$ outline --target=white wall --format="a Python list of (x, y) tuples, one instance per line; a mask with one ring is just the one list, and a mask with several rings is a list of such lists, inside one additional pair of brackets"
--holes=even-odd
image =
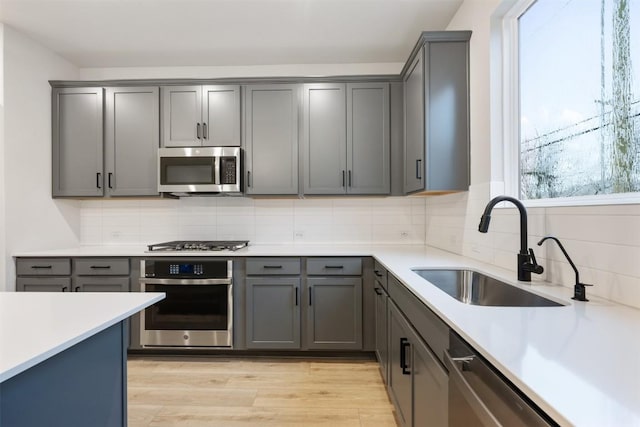
[(6, 269), (3, 273), (0, 290), (14, 290), (14, 263), (10, 257), (14, 252), (75, 246), (79, 243), (80, 229), (80, 202), (72, 200), (52, 200), (51, 195), (51, 92), (48, 80), (63, 79), (67, 80), (78, 79), (79, 75), (77, 68), (57, 55), (37, 44), (5, 24), (3, 49), (4, 89), (3, 176), (5, 184), (3, 201), (5, 208), (5, 241), (3, 258), (6, 263)]
[[(491, 134), (490, 125), (491, 97), (500, 96), (489, 84), (498, 65), (490, 63), (491, 35), (489, 30), (491, 17), (496, 8), (514, 0), (465, 0), (448, 29), (473, 29), (471, 48), (471, 126), (472, 180), (469, 192), (427, 199), (426, 218), (426, 240), (428, 244), (513, 270), (515, 279), (516, 255), (519, 249), (519, 218), (515, 209), (495, 209), (489, 232), (484, 234), (478, 232), (477, 227), (483, 210), (490, 197), (491, 187), (501, 180), (501, 156), (491, 149), (491, 141), (500, 145), (498, 132)], [(562, 254), (552, 241), (540, 248), (535, 244), (544, 235), (553, 235), (561, 240), (578, 268), (582, 282), (596, 284), (586, 292), (640, 309), (640, 205), (601, 206), (534, 208), (528, 209), (529, 227), (529, 246), (534, 247), (539, 263), (545, 267), (545, 274), (539, 278), (534, 275), (534, 280), (547, 280), (573, 287), (575, 275)]]
[[(4, 24), (0, 23), (0, 278), (6, 278), (7, 255), (6, 248), (6, 225), (5, 202), (5, 155), (4, 132)], [(0, 291), (4, 290), (7, 285), (0, 284)]]

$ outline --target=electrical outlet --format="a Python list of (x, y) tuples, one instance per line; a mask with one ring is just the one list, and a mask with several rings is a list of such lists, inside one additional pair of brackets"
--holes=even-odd
[(408, 231), (400, 231), (400, 239), (408, 239), (410, 234)]
[(304, 237), (304, 232), (302, 231), (295, 231), (294, 236), (297, 239), (303, 239)]

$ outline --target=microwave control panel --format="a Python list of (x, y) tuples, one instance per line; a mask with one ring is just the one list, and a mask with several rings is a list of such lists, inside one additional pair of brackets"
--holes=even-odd
[(236, 184), (236, 157), (220, 157), (220, 174), (221, 184)]

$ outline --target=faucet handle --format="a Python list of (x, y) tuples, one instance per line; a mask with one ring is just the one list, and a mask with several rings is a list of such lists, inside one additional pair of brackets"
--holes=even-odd
[(531, 261), (529, 268), (530, 268), (530, 271), (536, 274), (542, 274), (544, 270), (544, 268), (540, 265), (537, 262), (534, 252), (532, 248), (529, 248), (529, 254)]

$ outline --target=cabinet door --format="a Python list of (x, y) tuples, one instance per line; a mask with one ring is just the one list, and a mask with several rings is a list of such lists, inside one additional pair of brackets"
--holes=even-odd
[(419, 426), (447, 427), (448, 423), (448, 373), (416, 333), (411, 333), (412, 352), (411, 367), (413, 378), (413, 426)]
[(298, 127), (299, 85), (260, 85), (247, 87), (245, 92), (246, 124), (246, 194), (263, 195), (298, 194)]
[(346, 141), (346, 101), (344, 84), (330, 84), (310, 84), (304, 85), (304, 98), (303, 102), (304, 118), (303, 144), (304, 174), (304, 194), (342, 194), (346, 192), (347, 178)]
[(338, 349), (351, 350), (362, 349), (362, 280), (358, 278), (314, 278), (307, 278), (307, 314), (306, 318), (307, 322), (306, 344), (308, 349)]
[(71, 292), (71, 279), (68, 277), (18, 277), (16, 280), (16, 291), (37, 292)]
[(424, 189), (424, 173), (425, 169), (424, 158), (424, 149), (425, 145), (424, 130), (424, 107), (425, 103), (424, 90), (424, 73), (422, 56), (419, 54), (411, 65), (404, 83), (405, 116), (404, 161), (404, 194), (412, 192), (419, 191)]
[(129, 277), (75, 277), (73, 284), (73, 292), (129, 292)]
[(167, 147), (196, 146), (202, 145), (202, 134), (203, 128), (201, 120), (202, 100), (202, 86), (168, 86), (162, 88), (162, 146)]
[(429, 42), (425, 48), (425, 67), (428, 85), (426, 95), (428, 100), (426, 134), (426, 189), (432, 191), (451, 191), (455, 190), (466, 191), (469, 185), (469, 135), (468, 64), (468, 41), (450, 42)]
[(203, 87), (203, 112), (202, 145), (207, 146), (240, 146), (240, 86), (236, 85), (212, 85)]
[(375, 351), (379, 363), (382, 376), (385, 383), (388, 381), (388, 326), (387, 305), (388, 297), (382, 285), (376, 280), (374, 283), (374, 303), (375, 325)]
[(246, 278), (246, 328), (247, 349), (300, 349), (300, 278)]
[(407, 326), (400, 312), (395, 305), (389, 300), (388, 307), (389, 325), (389, 358), (388, 389), (397, 410), (397, 418), (402, 426), (412, 426), (412, 384), (411, 371), (407, 368), (410, 366), (411, 348)]
[(118, 87), (106, 89), (106, 112), (105, 147), (107, 180), (106, 184), (107, 194), (114, 196), (145, 196), (158, 194), (157, 181), (157, 152), (159, 145), (159, 89), (155, 87)]
[(390, 135), (389, 126), (390, 122), (389, 113), (389, 83), (355, 83), (347, 85), (347, 192), (351, 194), (390, 194), (390, 150), (389, 139)]
[(104, 180), (103, 171), (103, 88), (55, 88), (52, 92), (52, 197), (71, 196), (89, 197), (94, 196), (102, 196)]

